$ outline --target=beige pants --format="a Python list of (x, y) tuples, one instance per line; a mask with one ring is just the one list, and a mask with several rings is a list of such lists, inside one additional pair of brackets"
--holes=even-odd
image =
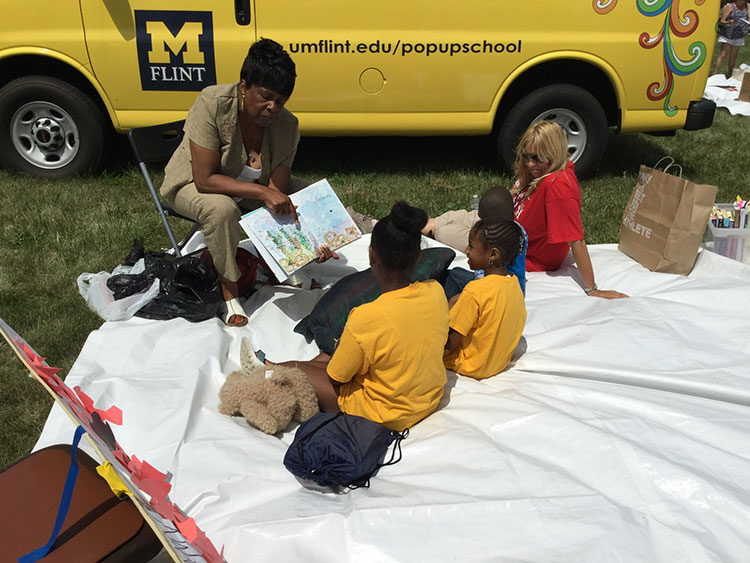
[(460, 251), (464, 252), (468, 244), (468, 238), (472, 227), (479, 219), (477, 211), (455, 210), (457, 211), (449, 211), (435, 218), (435, 230), (434, 237), (437, 241)]
[[(205, 238), (207, 247), (213, 258), (214, 265), (219, 275), (231, 282), (237, 281), (242, 276), (235, 259), (236, 251), (239, 242), (247, 237), (239, 223), (242, 212), (240, 206), (245, 210), (252, 210), (261, 206), (262, 202), (256, 200), (244, 199), (238, 204), (232, 197), (220, 194), (199, 193), (194, 184), (190, 183), (177, 190), (173, 197), (168, 199), (168, 203), (179, 213), (197, 221)], [(304, 179), (292, 176), (290, 180), (290, 194), (310, 185)]]

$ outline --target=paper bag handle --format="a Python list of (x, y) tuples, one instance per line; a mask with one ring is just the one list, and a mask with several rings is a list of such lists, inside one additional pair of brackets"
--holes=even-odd
[(672, 167), (679, 169), (678, 177), (682, 178), (682, 167), (675, 163), (674, 159), (670, 156), (665, 156), (658, 161), (654, 166), (653, 169), (658, 170), (661, 163), (666, 160), (669, 160), (669, 163), (665, 165), (662, 171), (667, 174), (668, 169)]

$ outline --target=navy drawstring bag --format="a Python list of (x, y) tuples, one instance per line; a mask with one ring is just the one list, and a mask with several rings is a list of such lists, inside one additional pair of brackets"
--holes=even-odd
[[(380, 467), (397, 463), (401, 458), (401, 441), (408, 436), (408, 428), (400, 433), (362, 417), (339, 412), (335, 414), (329, 413), (319, 413), (304, 423), (298, 428), (293, 441), (286, 452), (283, 463), (290, 472), (303, 482), (311, 481), (321, 487), (344, 488), (352, 489), (369, 486), (370, 479)], [(383, 462), (390, 445), (395, 442), (389, 462)]]

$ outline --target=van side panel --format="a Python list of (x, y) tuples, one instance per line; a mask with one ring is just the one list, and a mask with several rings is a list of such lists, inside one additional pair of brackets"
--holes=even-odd
[(710, 75), (712, 70), (711, 63), (717, 44), (718, 34), (716, 28), (716, 24), (720, 10), (719, 4), (720, 0), (708, 0), (699, 14), (701, 19), (697, 30), (691, 35), (690, 39), (695, 42), (702, 42), (707, 48), (705, 63), (695, 73), (691, 100), (700, 100), (704, 94), (707, 80)]
[[(122, 125), (138, 126), (169, 121), (176, 114), (184, 117), (200, 91), (205, 87), (217, 83), (230, 83), (239, 80), (240, 69), (249, 47), (255, 40), (254, 25), (241, 26), (235, 22), (234, 1), (208, 2), (204, 0), (131, 0), (127, 2), (103, 2), (99, 0), (81, 0), (87, 42), (93, 70), (108, 96)], [(134, 116), (147, 121), (135, 121)]]
[[(36, 74), (61, 80), (79, 91), (68, 103), (73, 108), (78, 95), (89, 97), (109, 116), (118, 131), (183, 118), (200, 90), (210, 84), (236, 81), (249, 45), (259, 37), (270, 37), (285, 46), (297, 64), (298, 82), (288, 107), (298, 115), (303, 133), (321, 135), (397, 134), (402, 135), (477, 135), (508, 129), (506, 117), (536, 90), (559, 83), (586, 89), (593, 97), (581, 112), (599, 116), (597, 130), (612, 126), (626, 132), (682, 129), (691, 103), (702, 98), (716, 39), (715, 25), (720, 0), (583, 0), (560, 2), (533, 0), (476, 0), (462, 4), (446, 0), (383, 0), (373, 3), (332, 0), (250, 0), (250, 21), (235, 21), (239, 3), (198, 0), (56, 0), (39, 0), (29, 5), (0, 0), (5, 9), (0, 36), (0, 86), (13, 79)], [(544, 103), (556, 107), (556, 88), (544, 91)], [(709, 125), (709, 119), (694, 123), (692, 128)], [(5, 111), (6, 128), (13, 114)]]
[[(636, 65), (623, 65), (618, 61), (618, 70), (623, 69), (622, 81), (626, 88), (626, 97), (620, 104), (622, 115), (621, 131), (642, 131), (671, 130), (683, 127), (690, 101), (701, 100), (709, 71), (713, 47), (716, 37), (714, 26), (719, 9), (719, 0), (706, 0), (656, 2), (643, 0), (628, 3), (639, 20), (640, 31), (635, 46), (631, 43), (620, 58), (635, 52), (650, 55)], [(617, 0), (594, 0), (593, 8), (605, 20), (616, 15), (625, 5)]]
[[(89, 62), (86, 48), (78, 0), (36, 0), (34, 9), (21, 9), (17, 2), (10, 0), (0, 0), (0, 9), (3, 15), (2, 34), (0, 34), (0, 58), (23, 53), (37, 53), (41, 48), (57, 52), (81, 66), (87, 66)], [(33, 69), (28, 69), (27, 74), (33, 74)]]
[[(317, 2), (256, 0), (258, 35), (276, 39), (288, 49), (298, 66), (298, 85), (289, 108), (299, 115), (304, 132), (321, 131), (330, 119), (330, 133), (339, 133), (342, 121), (333, 114), (351, 114), (448, 113), (465, 114), (486, 113), (481, 133), (491, 130), (499, 93), (508, 88), (507, 78), (530, 61), (547, 59), (563, 49), (581, 53), (581, 58), (599, 59), (602, 67), (616, 69), (614, 89), (622, 94), (617, 101), (622, 111), (622, 130), (630, 130), (644, 125), (649, 129), (681, 128), (689, 101), (701, 97), (710, 58), (709, 40), (718, 9), (718, 0), (683, 2), (661, 2), (602, 0), (571, 2), (533, 2), (487, 1), (461, 7), (445, 0), (382, 1), (376, 4), (322, 0)], [(367, 128), (360, 134), (386, 132), (392, 120), (380, 118), (356, 121)], [(472, 125), (455, 132), (476, 131), (477, 118)], [(429, 131), (444, 127), (436, 123)]]

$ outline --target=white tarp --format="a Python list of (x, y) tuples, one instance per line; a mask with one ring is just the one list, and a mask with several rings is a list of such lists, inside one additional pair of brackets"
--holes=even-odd
[[(226, 374), (237, 368), (241, 336), (251, 333), (272, 360), (306, 358), (317, 352), (290, 328), (312, 305), (318, 293), (284, 289), (258, 292), (245, 306), (252, 315), (249, 329), (226, 329), (218, 319), (192, 324), (182, 320), (109, 322), (91, 334), (65, 383), (80, 386), (104, 409), (115, 403), (125, 412), (123, 426), (113, 428), (122, 449), (173, 475), (170, 498), (195, 520), (229, 562), (264, 561), (376, 562), (389, 561), (747, 561), (750, 544), (750, 267), (703, 250), (690, 277), (650, 273), (610, 245), (590, 246), (599, 286), (630, 293), (629, 300), (609, 301), (586, 297), (567, 266), (554, 274), (529, 273), (527, 291), (528, 321), (515, 363), (503, 373), (482, 382), (451, 375), (439, 411), (414, 427), (403, 445), (403, 461), (377, 474), (371, 487), (340, 496), (303, 489), (281, 463), (294, 429), (278, 437), (265, 435), (240, 420), (217, 413), (217, 394)], [(314, 277), (324, 281), (366, 266), (366, 238), (341, 250), (342, 261), (313, 266)], [(37, 446), (71, 441), (72, 423), (54, 406)]]
[(704, 97), (714, 101), (718, 107), (722, 107), (727, 108), (731, 115), (739, 115), (750, 116), (750, 102), (740, 101), (738, 99), (740, 90), (745, 73), (750, 70), (750, 65), (742, 63), (733, 73), (731, 78), (727, 78), (722, 74), (713, 75), (708, 78), (706, 88), (704, 93)]

